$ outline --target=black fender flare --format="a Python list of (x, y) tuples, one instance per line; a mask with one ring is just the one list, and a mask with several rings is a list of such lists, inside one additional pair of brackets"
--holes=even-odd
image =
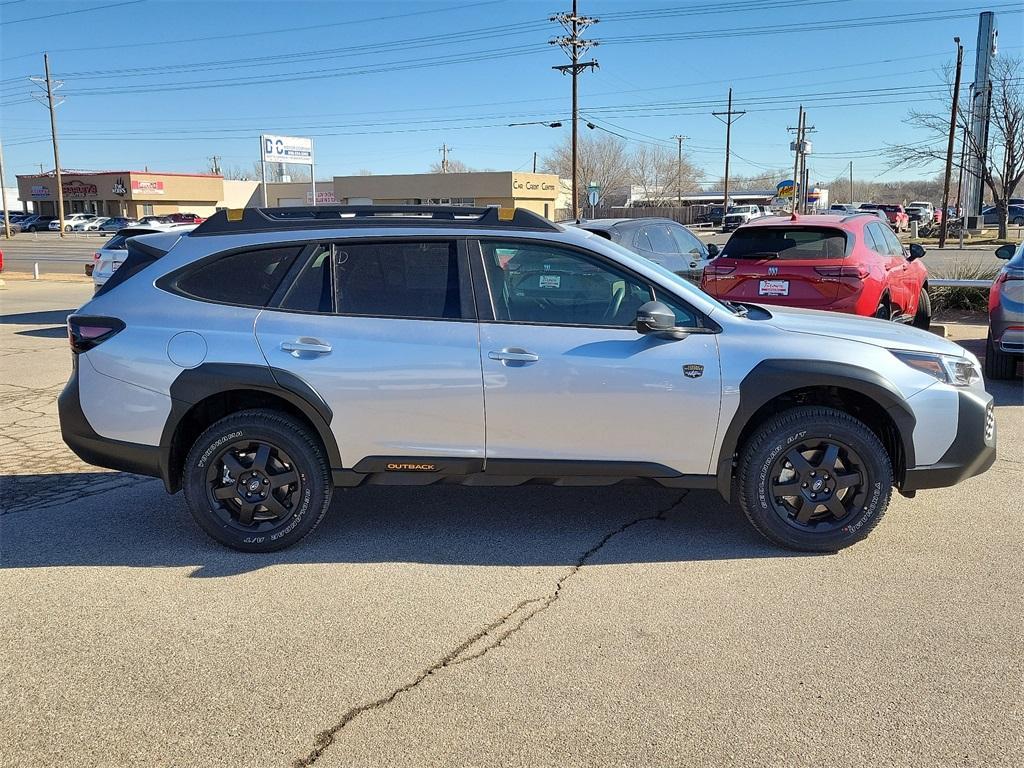
[(280, 398), (296, 408), (311, 422), (324, 446), (332, 469), (342, 467), (339, 447), (330, 427), (334, 412), (317, 392), (302, 379), (289, 371), (256, 364), (216, 363), (204, 363), (194, 368), (183, 370), (170, 386), (171, 410), (160, 437), (160, 475), (168, 491), (172, 493), (178, 490), (180, 479), (173, 476), (171, 456), (175, 436), (183, 419), (195, 405), (212, 396), (237, 391), (254, 391), (268, 393)]
[(768, 359), (759, 363), (741, 380), (739, 404), (725, 433), (719, 453), (716, 474), (716, 488), (726, 500), (730, 499), (734, 461), (740, 436), (754, 414), (770, 401), (786, 393), (814, 387), (837, 387), (857, 392), (871, 399), (884, 410), (896, 426), (904, 459), (903, 470), (896, 473), (897, 484), (901, 483), (906, 467), (913, 467), (915, 463), (913, 439), (916, 419), (899, 390), (885, 377), (873, 370), (836, 361), (792, 359)]

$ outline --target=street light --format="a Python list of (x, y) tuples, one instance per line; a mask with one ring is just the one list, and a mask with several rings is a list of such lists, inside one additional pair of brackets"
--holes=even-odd
[(543, 125), (550, 128), (559, 128), (563, 126), (561, 122), (532, 121), (530, 122), (521, 122), (508, 124), (508, 127), (512, 127), (536, 125)]

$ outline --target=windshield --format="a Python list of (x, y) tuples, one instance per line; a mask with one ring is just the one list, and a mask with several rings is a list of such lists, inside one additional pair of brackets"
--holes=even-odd
[(739, 214), (748, 213), (752, 212), (753, 208), (752, 206), (735, 206), (729, 208), (729, 214)]
[(744, 259), (803, 259), (844, 258), (847, 244), (846, 235), (841, 229), (817, 227), (794, 227), (772, 226), (766, 227), (740, 228), (729, 240), (722, 253), (722, 257)]

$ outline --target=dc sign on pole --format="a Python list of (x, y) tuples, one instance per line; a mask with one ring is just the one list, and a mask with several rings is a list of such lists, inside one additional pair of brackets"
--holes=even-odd
[(308, 165), (310, 169), (313, 205), (316, 205), (316, 194), (315, 169), (313, 151), (313, 142), (311, 138), (279, 136), (273, 135), (261, 135), (261, 163), (263, 198), (264, 207), (267, 206), (266, 171), (266, 163), (297, 164)]

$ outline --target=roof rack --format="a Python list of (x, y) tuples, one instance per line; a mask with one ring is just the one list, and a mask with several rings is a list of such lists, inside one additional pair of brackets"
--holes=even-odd
[(443, 206), (433, 205), (330, 205), (313, 207), (249, 208), (218, 211), (192, 231), (191, 236), (247, 233), (279, 230), (373, 228), (391, 227), (484, 228), (544, 231), (559, 231), (560, 227), (536, 213), (518, 208)]

